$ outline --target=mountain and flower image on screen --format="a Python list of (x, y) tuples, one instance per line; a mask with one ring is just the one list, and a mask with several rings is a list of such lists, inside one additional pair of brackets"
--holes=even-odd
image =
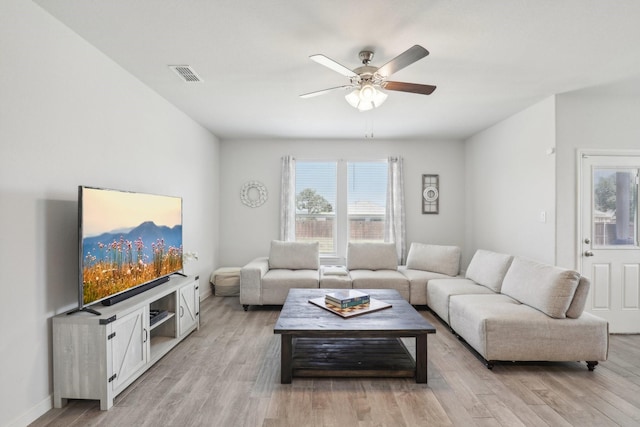
[(183, 265), (182, 230), (182, 198), (82, 187), (80, 220), (81, 226), (81, 264), (83, 305), (90, 304), (181, 270)]

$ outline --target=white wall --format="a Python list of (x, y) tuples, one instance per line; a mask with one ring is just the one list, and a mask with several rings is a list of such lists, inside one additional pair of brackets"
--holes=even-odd
[(0, 266), (2, 293), (2, 309), (0, 313), (0, 363), (2, 370), (0, 385), (0, 425), (25, 426), (52, 406), (51, 316), (77, 306), (77, 188), (79, 184), (182, 196), (184, 203), (184, 249), (199, 252), (200, 260), (185, 267), (188, 274), (201, 274), (201, 292), (208, 292), (208, 275), (217, 263), (217, 213), (219, 144), (217, 139), (33, 3), (20, 0), (3, 0), (0, 4), (0, 177)]
[(557, 236), (558, 264), (568, 268), (579, 268), (576, 256), (578, 238), (576, 234), (577, 200), (576, 196), (577, 182), (577, 149), (632, 150), (640, 150), (640, 84), (637, 80), (608, 86), (583, 90), (557, 96), (557, 144), (558, 178), (557, 191), (558, 197), (557, 210), (559, 219)]
[[(307, 140), (258, 140), (228, 141), (221, 142), (221, 177), (222, 185), (219, 202), (221, 223), (220, 238), (220, 265), (241, 266), (257, 256), (267, 256), (271, 240), (279, 238), (280, 161), (282, 156), (289, 155), (303, 159), (384, 159), (391, 155), (398, 155), (404, 158), (406, 212), (407, 250), (411, 242), (458, 245), (463, 247), (464, 197), (464, 149), (461, 141), (397, 141), (373, 140), (351, 141)], [(440, 213), (436, 215), (423, 215), (421, 209), (421, 176), (427, 173), (440, 175)], [(239, 196), (242, 185), (248, 180), (258, 180), (265, 184), (269, 193), (268, 201), (259, 208), (248, 208), (241, 203)]]
[[(465, 146), (466, 168), (466, 226), (465, 251), (467, 258), (471, 258), (477, 249), (485, 249), (527, 257), (548, 263), (555, 263), (555, 155), (546, 154), (548, 149), (555, 147), (555, 101), (552, 96), (508, 118), (468, 139)], [(540, 222), (540, 214), (543, 210), (546, 214), (546, 222)]]

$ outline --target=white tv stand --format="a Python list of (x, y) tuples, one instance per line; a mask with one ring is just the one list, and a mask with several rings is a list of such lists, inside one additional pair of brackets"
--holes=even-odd
[[(199, 277), (181, 277), (174, 274), (168, 282), (111, 306), (93, 306), (101, 315), (80, 312), (58, 315), (53, 318), (53, 373), (54, 407), (59, 408), (66, 404), (67, 399), (89, 399), (100, 400), (100, 410), (108, 410), (113, 404), (114, 398), (150, 367), (194, 330), (199, 329)], [(167, 311), (166, 316), (150, 326), (150, 310)]]

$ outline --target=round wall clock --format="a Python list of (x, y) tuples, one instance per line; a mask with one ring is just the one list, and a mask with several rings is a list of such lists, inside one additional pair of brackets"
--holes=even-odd
[(268, 197), (267, 189), (266, 189), (265, 185), (257, 181), (247, 181), (243, 186), (240, 193), (240, 197), (243, 204), (253, 208), (258, 207), (265, 203)]

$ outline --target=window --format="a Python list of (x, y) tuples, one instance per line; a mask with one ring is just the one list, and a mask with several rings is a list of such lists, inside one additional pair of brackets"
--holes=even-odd
[(387, 161), (305, 161), (297, 160), (296, 165), (296, 241), (319, 241), (321, 256), (345, 258), (347, 242), (384, 241), (384, 227), (387, 185)]
[(320, 254), (336, 254), (336, 227), (337, 187), (337, 162), (306, 162), (296, 161), (296, 180), (295, 184), (296, 192), (296, 241), (320, 241)]
[(383, 242), (387, 184), (387, 162), (348, 162), (347, 167), (347, 208), (349, 237), (348, 242), (361, 242), (372, 241)]

